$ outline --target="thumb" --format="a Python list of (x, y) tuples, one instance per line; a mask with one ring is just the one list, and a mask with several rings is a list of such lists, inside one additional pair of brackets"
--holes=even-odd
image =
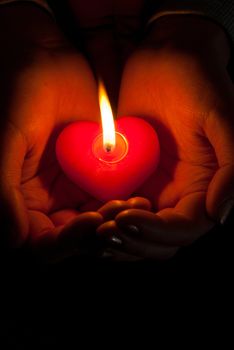
[(0, 240), (4, 243), (13, 244), (13, 246), (18, 246), (26, 239), (28, 232), (28, 227), (29, 225), (27, 212), (23, 196), (20, 189), (21, 173), (24, 159), (26, 152), (26, 142), (23, 136), (19, 130), (11, 124), (9, 123), (6, 127), (1, 138), (0, 169), (0, 221), (3, 228), (3, 233)]
[(207, 120), (206, 129), (206, 134), (210, 142), (214, 149), (218, 164), (218, 168), (208, 188), (206, 204), (209, 215), (223, 224), (234, 205), (234, 159), (233, 155), (234, 143), (234, 121), (231, 113), (224, 115), (226, 114), (216, 113), (211, 114)]

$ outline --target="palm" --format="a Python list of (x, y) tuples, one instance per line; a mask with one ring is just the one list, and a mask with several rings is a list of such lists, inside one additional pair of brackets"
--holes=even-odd
[[(20, 186), (21, 200), (27, 213), (29, 220), (30, 234), (36, 236), (43, 234), (46, 230), (50, 230), (57, 226), (65, 224), (77, 215), (80, 207), (85, 206), (93, 199), (77, 187), (63, 174), (56, 159), (55, 148), (56, 139), (64, 126), (75, 120), (97, 120), (99, 116), (95, 81), (88, 66), (80, 55), (69, 52), (51, 58), (48, 54), (40, 58), (39, 62), (34, 63), (20, 78), (19, 89), (14, 90), (14, 106), (16, 113), (8, 125), (13, 131), (12, 140), (8, 142), (13, 145), (10, 159), (15, 169), (15, 162), (22, 164), (22, 168), (17, 169), (21, 173)], [(15, 174), (16, 179), (19, 174)]]
[[(211, 148), (205, 141), (197, 139), (193, 145), (197, 150), (191, 150), (192, 146), (190, 143), (183, 139), (181, 133), (175, 138), (170, 137), (174, 130), (172, 126), (168, 125), (168, 131), (158, 125), (156, 129), (158, 134), (161, 146), (161, 159), (159, 167), (151, 177), (139, 190), (139, 195), (149, 198), (154, 205), (155, 210), (160, 210), (169, 207), (173, 207), (184, 197), (193, 193), (204, 193), (203, 199), (204, 199), (210, 181), (215, 172), (217, 165)], [(182, 152), (187, 149), (188, 154)], [(183, 129), (182, 134), (187, 132)], [(183, 142), (183, 150), (181, 147)], [(194, 134), (194, 140), (196, 137)]]
[(159, 166), (155, 173), (149, 178), (137, 192), (137, 194), (149, 198), (154, 205), (155, 210), (174, 207), (180, 200), (193, 195), (197, 197), (198, 203), (203, 209), (208, 186), (218, 166), (214, 150), (205, 134), (205, 119), (213, 100), (212, 92), (209, 94), (209, 77), (205, 76), (198, 66), (192, 70), (190, 66), (186, 67), (186, 62), (180, 62), (177, 66), (173, 58), (169, 62), (155, 53), (147, 52), (134, 55), (134, 59), (127, 64), (122, 84), (122, 89), (120, 99), (120, 113), (138, 115), (147, 119), (155, 128), (159, 137), (161, 149), (161, 158)]
[[(48, 218), (52, 219), (52, 222), (59, 224), (64, 224), (69, 220), (74, 217), (79, 208), (90, 200), (90, 197), (83, 192), (71, 182), (67, 178), (62, 171), (56, 159), (55, 150), (56, 135), (55, 133), (46, 146), (41, 155), (39, 154), (37, 159), (26, 159), (23, 169), (22, 184), (21, 186), (25, 201), (26, 206), (30, 213), (34, 218), (37, 217), (42, 221), (48, 222)], [(30, 174), (33, 168), (35, 169), (32, 174)], [(66, 210), (66, 216), (64, 216), (64, 210)], [(56, 221), (54, 219), (56, 214)]]

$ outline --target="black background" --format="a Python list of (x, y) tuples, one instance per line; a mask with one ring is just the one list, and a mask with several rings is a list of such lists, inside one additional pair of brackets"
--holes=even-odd
[[(42, 348), (46, 345), (63, 345), (70, 348), (72, 343), (80, 344), (84, 340), (87, 348), (91, 340), (96, 340), (97, 344), (101, 341), (105, 346), (107, 334), (114, 333), (111, 342), (115, 343), (135, 322), (139, 326), (147, 320), (147, 316), (142, 316), (141, 311), (150, 313), (149, 319), (153, 317), (152, 324), (159, 321), (167, 326), (172, 317), (170, 307), (177, 307), (176, 316), (180, 313), (182, 306), (187, 306), (191, 317), (197, 303), (201, 306), (201, 299), (204, 303), (203, 312), (209, 306), (211, 310), (217, 312), (221, 304), (221, 309), (228, 311), (230, 305), (225, 303), (229, 300), (233, 271), (233, 249), (232, 240), (234, 221), (234, 210), (223, 226), (219, 225), (210, 232), (190, 246), (182, 249), (174, 258), (166, 262), (144, 261), (131, 263), (81, 259), (74, 257), (60, 263), (47, 265), (39, 263), (22, 250), (16, 253), (1, 258), (0, 275), (0, 318), (2, 322), (0, 329), (0, 342), (2, 349), (23, 349), (29, 346), (33, 349)], [(234, 76), (233, 62), (229, 66), (230, 75)], [(92, 331), (99, 329), (99, 337)], [(166, 316), (167, 322), (161, 318)], [(203, 317), (201, 312), (200, 323)]]

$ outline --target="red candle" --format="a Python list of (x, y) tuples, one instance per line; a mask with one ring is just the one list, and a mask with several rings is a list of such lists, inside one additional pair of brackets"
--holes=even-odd
[(126, 199), (156, 170), (159, 160), (160, 155), (158, 138), (156, 133), (152, 126), (143, 119), (135, 117), (122, 117), (117, 119), (116, 124), (114, 122), (109, 102), (103, 86), (101, 85), (99, 89), (100, 108), (102, 117), (102, 129), (98, 123), (86, 121), (75, 122), (67, 126), (61, 133), (58, 138), (56, 145), (56, 154), (61, 167), (67, 176), (76, 184), (84, 190), (96, 198), (104, 202), (113, 199)]

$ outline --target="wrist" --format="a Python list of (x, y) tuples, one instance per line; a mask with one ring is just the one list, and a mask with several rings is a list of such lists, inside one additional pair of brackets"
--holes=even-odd
[(151, 24), (145, 40), (145, 44), (170, 51), (187, 53), (200, 56), (204, 56), (205, 55), (212, 58), (216, 58), (227, 64), (230, 58), (230, 44), (227, 35), (221, 26), (204, 17), (192, 15), (187, 16), (183, 15), (177, 15), (173, 16), (166, 16), (159, 19)]
[(25, 45), (33, 45), (44, 46), (46, 47), (60, 41), (64, 41), (64, 37), (62, 33), (59, 29), (53, 17), (42, 8), (31, 3), (11, 3), (13, 4), (5, 5), (0, 7), (0, 42), (1, 46), (7, 45), (8, 49), (11, 45), (14, 46), (21, 47)]

